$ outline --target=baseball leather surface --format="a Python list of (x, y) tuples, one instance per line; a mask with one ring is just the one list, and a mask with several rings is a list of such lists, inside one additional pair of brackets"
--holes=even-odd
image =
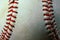
[[(43, 5), (45, 5), (46, 3), (43, 3), (42, 0), (14, 0), (14, 1), (13, 0), (0, 0), (0, 38), (1, 38), (1, 40), (51, 40), (48, 33), (48, 30), (46, 29), (46, 25), (45, 24), (46, 24), (46, 20), (43, 19), (46, 18), (45, 14), (44, 14), (45, 12), (43, 12), (45, 10), (45, 7)], [(56, 30), (57, 30), (57, 32), (56, 33), (58, 34), (58, 37), (59, 37), (59, 32), (60, 32), (59, 30), (60, 30), (60, 4), (59, 3), (60, 3), (60, 0), (53, 0), (53, 2), (52, 2), (53, 4), (52, 5), (53, 5), (54, 15), (55, 17), (54, 18), (56, 23)], [(55, 40), (58, 40), (58, 39), (55, 39)], [(7, 29), (8, 31), (6, 31)], [(12, 6), (12, 5), (14, 5)], [(47, 9), (47, 8), (46, 9)], [(51, 8), (52, 9), (52, 8)], [(43, 9), (44, 9), (44, 10)], [(48, 18), (48, 17), (47, 17)], [(58, 33), (57, 32), (58, 32)], [(56, 37), (55, 38), (56, 38)]]

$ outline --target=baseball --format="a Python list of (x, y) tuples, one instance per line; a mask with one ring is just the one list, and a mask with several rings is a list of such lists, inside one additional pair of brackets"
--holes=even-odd
[(60, 24), (59, 20), (60, 22), (60, 11), (59, 13), (60, 7), (60, 3), (59, 5), (60, 0), (7, 0), (9, 1), (5, 0), (1, 0), (0, 5), (0, 40), (60, 40), (59, 38), (60, 26), (59, 28)]

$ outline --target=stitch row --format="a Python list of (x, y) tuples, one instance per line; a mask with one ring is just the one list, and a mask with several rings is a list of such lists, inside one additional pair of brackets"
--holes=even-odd
[(46, 28), (45, 26), (46, 30), (47, 28), (48, 34), (48, 35), (51, 39), (52, 40), (59, 40), (58, 33), (56, 28), (56, 24), (55, 19), (54, 12), (52, 4), (53, 4), (52, 1), (53, 0), (42, 0), (43, 4), (43, 8), (44, 18)]
[(19, 0), (9, 0), (9, 4), (7, 5), (9, 5), (7, 18), (5, 19), (7, 20), (5, 25), (4, 26), (4, 27), (1, 34), (1, 39), (4, 40), (9, 40), (9, 39), (12, 34), (15, 22), (16, 22), (16, 16), (18, 12), (17, 13), (18, 5), (17, 7), (18, 1)]

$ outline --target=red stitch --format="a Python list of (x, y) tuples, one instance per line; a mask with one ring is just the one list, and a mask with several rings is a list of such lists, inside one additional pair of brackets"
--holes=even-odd
[(48, 7), (48, 5), (41, 5), (44, 7)]
[(2, 34), (2, 37), (0, 38), (4, 39), (5, 37), (6, 36)]
[(18, 2), (11, 2), (8, 4), (18, 4)]
[(13, 27), (15, 26), (9, 22), (7, 22), (5, 23), (9, 25)]
[(46, 25), (53, 25), (54, 22), (47, 22)]
[(43, 20), (52, 20), (54, 18), (46, 18)]
[(6, 36), (2, 35), (2, 39), (4, 39), (4, 37)]
[(53, 12), (55, 10), (44, 9), (42, 10), (44, 11)]
[[(52, 21), (54, 19), (55, 16), (52, 15), (52, 16), (48, 16), (48, 18), (44, 18), (44, 22), (46, 20), (48, 21), (48, 20), (51, 20)], [(52, 17), (52, 16), (54, 16)]]
[(41, 2), (46, 2), (47, 4), (47, 1), (43, 1)]
[(53, 27), (49, 26), (51, 27), (47, 27), (47, 29), (51, 29)]
[[(45, 28), (49, 29), (51, 28), (49, 27), (54, 28), (54, 25), (53, 24), (49, 26), (47, 25), (46, 24), (47, 27)], [(51, 30), (50, 29), (50, 31), (51, 31)], [(53, 32), (54, 32), (54, 31), (53, 30)]]
[(17, 4), (19, 3), (15, 1), (17, 0), (14, 0), (8, 4)]
[(44, 6), (42, 7), (53, 8), (52, 4), (51, 6), (46, 5), (42, 5)]
[(11, 17), (6, 19), (10, 21), (12, 22), (15, 22), (15, 20), (12, 20)]
[(17, 12), (12, 9), (7, 12), (10, 12), (19, 13)]
[(53, 12), (55, 10), (48, 10), (48, 12)]
[[(44, 25), (56, 25), (55, 20), (52, 22), (48, 22)], [(48, 20), (47, 19), (47, 21), (48, 21)]]
[[(54, 25), (51, 25), (46, 28), (48, 29), (55, 28), (54, 27)], [(47, 25), (46, 24), (46, 26), (47, 26)], [(51, 27), (52, 28), (50, 28), (50, 27)], [(51, 31), (52, 30), (50, 30), (50, 31)]]
[(52, 4), (51, 6), (48, 6), (48, 8), (53, 8)]
[(3, 34), (1, 35), (4, 37), (5, 37)]
[(46, 23), (45, 25), (53, 25), (54, 22), (48, 22), (50, 23)]
[(48, 0), (46, 1), (51, 1), (52, 3), (52, 0)]
[(8, 31), (4, 28), (3, 29), (4, 31)]
[(3, 32), (2, 32), (2, 34), (7, 34)]
[(47, 0), (42, 0), (42, 2), (47, 2)]
[(3, 39), (5, 37), (6, 33), (2, 33), (3, 38), (2, 36)]
[(12, 15), (13, 18), (16, 18), (16, 16)]
[(11, 16), (15, 18), (17, 17), (11, 14), (13, 13), (7, 15), (8, 17)]
[(19, 8), (16, 6), (10, 6), (9, 9), (12, 8)]
[(10, 27), (5, 25), (5, 27), (9, 29), (11, 31), (13, 30), (10, 28), (8, 28)]
[(5, 35), (9, 38), (10, 38), (10, 35)]
[(6, 34), (7, 33), (2, 32), (2, 36), (1, 34), (2, 37), (0, 38), (4, 39)]
[(46, 16), (51, 16), (55, 14), (52, 14), (46, 13), (46, 14), (43, 15)]
[(43, 9), (43, 11), (48, 11), (48, 9)]
[(5, 29), (3, 30), (9, 35), (11, 35), (11, 33), (10, 33)]

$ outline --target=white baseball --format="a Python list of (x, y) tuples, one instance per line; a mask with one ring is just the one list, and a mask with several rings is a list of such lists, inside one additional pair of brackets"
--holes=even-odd
[[(6, 38), (7, 38), (6, 35), (10, 36), (9, 40), (50, 40), (50, 38), (48, 37), (48, 33), (47, 32), (48, 30), (46, 28), (52, 25), (47, 25), (47, 26), (45, 26), (45, 23), (50, 22), (50, 20), (49, 21), (44, 21), (44, 18), (49, 18), (49, 16), (44, 16), (44, 13), (49, 13), (47, 11), (44, 11), (42, 9), (47, 9), (46, 7), (42, 7), (42, 5), (49, 5), (47, 3), (43, 3), (42, 0), (15, 0), (18, 1), (18, 4), (16, 5), (14, 4), (14, 6), (18, 6), (18, 8), (13, 10), (16, 10), (18, 13), (16, 14), (14, 13), (12, 15), (14, 15), (14, 17), (16, 16), (17, 17), (16, 19), (12, 17), (11, 17), (13, 19), (13, 21), (15, 20), (16, 22), (13, 23), (13, 22), (11, 22), (12, 25), (10, 26), (9, 24), (9, 28), (13, 30), (13, 32), (10, 31), (11, 31), (4, 27), (4, 24), (5, 26), (8, 26), (6, 23), (6, 21), (7, 23), (11, 21), (7, 21), (10, 17), (7, 17), (8, 14), (8, 10), (10, 10), (10, 9), (8, 9), (9, 6), (13, 5), (12, 3), (11, 5), (8, 5), (9, 2), (7, 0), (1, 0), (1, 2), (0, 2), (0, 36), (2, 32), (2, 29), (5, 34), (7, 32), (3, 30), (3, 28), (5, 28), (6, 30), (8, 30), (9, 33), (13, 34), (11, 36), (7, 34), (5, 35)], [(57, 2), (60, 0), (57, 1), (57, 0), (53, 0), (53, 6), (54, 8), (50, 8), (49, 10), (54, 9), (55, 12), (54, 12), (54, 16), (57, 17), (55, 19), (57, 24), (57, 27), (58, 29), (57, 30), (59, 30), (59, 25), (60, 25), (60, 22), (59, 21), (60, 19), (59, 18), (60, 17), (59, 15), (60, 15), (59, 11), (58, 11), (58, 8), (60, 8), (59, 6), (57, 5), (58, 4)], [(15, 27), (13, 28), (11, 26), (13, 26), (14, 25)], [(9, 13), (10, 15), (12, 12)], [(53, 12), (50, 12), (50, 13), (53, 13)], [(12, 0), (10, 1), (11, 2)], [(55, 5), (55, 4), (57, 4)], [(54, 4), (55, 3), (55, 4)], [(13, 9), (13, 8), (12, 8)], [(60, 10), (60, 9), (59, 9)], [(57, 15), (58, 15), (58, 16)], [(53, 16), (52, 16), (53, 17)], [(7, 19), (7, 20), (6, 19)], [(53, 20), (52, 20), (53, 21)], [(55, 26), (56, 26), (56, 25)], [(50, 35), (50, 34), (49, 34)]]

